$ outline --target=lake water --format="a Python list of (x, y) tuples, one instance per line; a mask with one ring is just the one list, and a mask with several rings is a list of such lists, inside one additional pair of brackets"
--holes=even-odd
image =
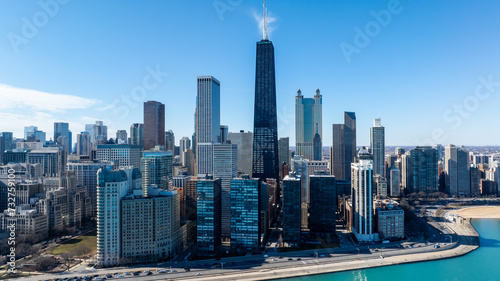
[(310, 280), (313, 281), (381, 281), (393, 280), (410, 281), (460, 281), (464, 280), (483, 281), (493, 281), (500, 280), (500, 220), (496, 219), (473, 219), (472, 224), (480, 236), (480, 247), (476, 250), (464, 256), (456, 258), (417, 263), (398, 265), (361, 270), (294, 278), (282, 279), (288, 281)]

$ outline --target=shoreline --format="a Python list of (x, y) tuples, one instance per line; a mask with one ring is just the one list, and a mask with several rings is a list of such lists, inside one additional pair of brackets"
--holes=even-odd
[(461, 208), (456, 210), (448, 211), (448, 214), (456, 214), (464, 218), (485, 219), (500, 219), (500, 206), (494, 205), (492, 206), (476, 206)]
[[(247, 281), (286, 279), (290, 278), (305, 277), (313, 275), (318, 275), (380, 267), (402, 264), (424, 262), (459, 257), (467, 254), (475, 250), (479, 247), (479, 235), (471, 223), (472, 219), (485, 218), (475, 213), (469, 217), (464, 217), (460, 223), (445, 222), (441, 223), (455, 234), (459, 235), (459, 241), (456, 245), (449, 249), (413, 254), (385, 257), (382, 259), (376, 258), (334, 263), (314, 264), (291, 268), (279, 268), (268, 270), (264, 272), (255, 272), (240, 274), (229, 274), (225, 276), (200, 276), (195, 279), (202, 280), (249, 280)], [(458, 211), (463, 211), (473, 209), (481, 211), (487, 208), (489, 213), (493, 207), (495, 213), (500, 212), (500, 206), (479, 206), (477, 207), (459, 209)], [(456, 213), (456, 211), (449, 211), (449, 213)], [(497, 217), (493, 217), (500, 219), (500, 213)], [(484, 212), (482, 214), (486, 216)]]

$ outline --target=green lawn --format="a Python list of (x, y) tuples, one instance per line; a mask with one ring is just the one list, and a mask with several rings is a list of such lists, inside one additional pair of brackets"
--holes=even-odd
[(97, 250), (97, 240), (96, 231), (95, 231), (82, 236), (78, 237), (56, 247), (52, 252), (52, 254), (57, 255), (61, 255), (59, 254), (70, 252), (75, 248), (81, 244), (88, 246), (92, 251), (92, 253), (96, 252)]

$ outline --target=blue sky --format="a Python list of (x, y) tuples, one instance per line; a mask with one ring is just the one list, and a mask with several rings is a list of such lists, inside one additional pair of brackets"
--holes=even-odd
[[(117, 129), (129, 129), (131, 123), (143, 122), (142, 103), (147, 100), (156, 100), (166, 104), (166, 128), (174, 131), (177, 140), (193, 133), (197, 75), (212, 75), (221, 81), (221, 123), (228, 125), (230, 131), (252, 130), (255, 69), (255, 43), (262, 38), (259, 22), (262, 12), (262, 2), (245, 0), (173, 1), (70, 1), (66, 0), (14, 1), (0, 0), (0, 131), (13, 131), (16, 137), (22, 137), (23, 126), (34, 125), (52, 135), (54, 121), (67, 121), (74, 134), (84, 130), (84, 125), (101, 119), (109, 126), (108, 135), (113, 138)], [(271, 32), (269, 37), (275, 45), (279, 137), (289, 136), (294, 145), (294, 98), (299, 87), (307, 98), (319, 88), (323, 96), (323, 123), (324, 145), (331, 145), (331, 124), (343, 122), (343, 111), (356, 111), (359, 145), (369, 145), (369, 130), (375, 118), (381, 118), (386, 130), (386, 145), (418, 145), (435, 143), (465, 145), (499, 145), (500, 130), (496, 130), (500, 89), (500, 22), (498, 1), (333, 1), (267, 0)]]

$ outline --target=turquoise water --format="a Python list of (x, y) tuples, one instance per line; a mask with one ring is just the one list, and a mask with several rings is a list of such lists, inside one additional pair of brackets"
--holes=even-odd
[(337, 273), (285, 279), (287, 281), (309, 280), (314, 281), (328, 281), (332, 280), (339, 281), (385, 281), (390, 280), (413, 281), (460, 281), (464, 280), (479, 281), (495, 281), (500, 280), (500, 220), (496, 219), (473, 219), (472, 223), (480, 236), (480, 247), (476, 250), (464, 256), (456, 258), (418, 263), (399, 265)]

